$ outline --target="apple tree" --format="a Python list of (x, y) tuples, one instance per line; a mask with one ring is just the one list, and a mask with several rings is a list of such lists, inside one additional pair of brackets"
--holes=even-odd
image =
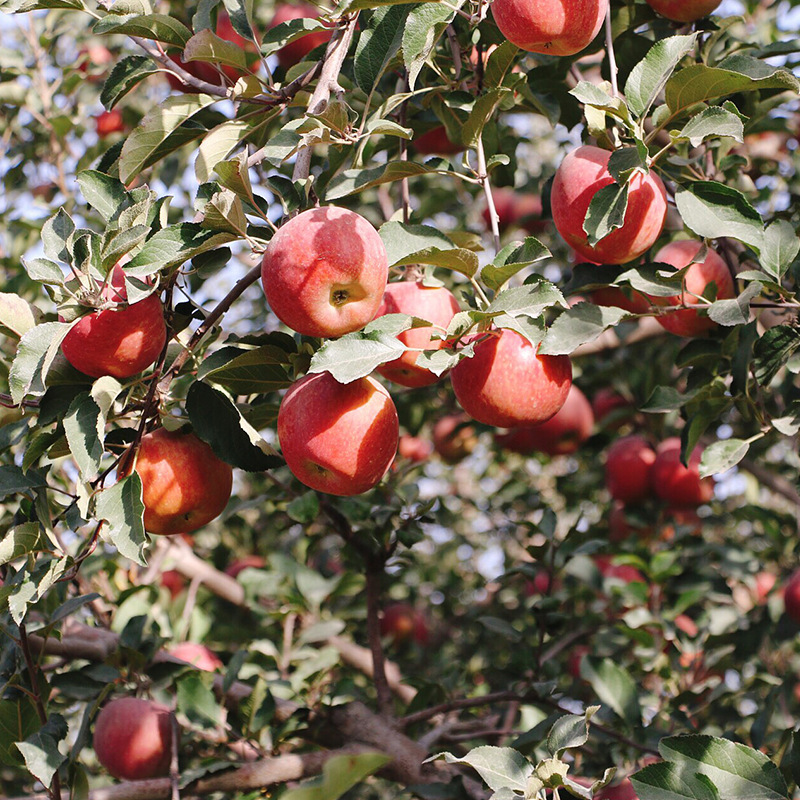
[(795, 798), (800, 780), (800, 577), (798, 239), (799, 4), (791, 0), (438, 0), (342, 0), (336, 5), (234, 0), (0, 0), (0, 266), (5, 282), (0, 297), (0, 785), (5, 798), (128, 800), (224, 797), (324, 798), (745, 800)]

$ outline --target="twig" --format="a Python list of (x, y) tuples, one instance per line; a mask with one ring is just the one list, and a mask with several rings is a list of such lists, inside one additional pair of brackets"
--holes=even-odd
[(478, 165), (478, 178), (483, 188), (487, 203), (487, 206), (490, 218), (490, 223), (496, 253), (500, 251), (501, 247), (500, 243), (499, 218), (494, 201), (491, 185), (487, 171), (485, 153), (482, 140), (482, 136), (479, 136), (476, 143), (476, 149)]
[(605, 24), (606, 49), (609, 62), (609, 69), (612, 87), (612, 93), (615, 98), (619, 96), (618, 77), (618, 69), (613, 42), (613, 35), (610, 5), (607, 10)]

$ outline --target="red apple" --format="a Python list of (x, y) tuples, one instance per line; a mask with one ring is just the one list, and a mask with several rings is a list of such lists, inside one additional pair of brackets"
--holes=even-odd
[(676, 628), (693, 638), (697, 636), (699, 631), (697, 624), (689, 617), (685, 614), (680, 614), (675, 617), (674, 622)]
[(90, 44), (80, 48), (78, 55), (78, 62), (77, 67), (78, 71), (85, 75), (88, 81), (92, 83), (96, 83), (102, 80), (106, 72), (109, 65), (113, 62), (114, 58), (110, 50), (103, 45), (94, 44)]
[(236, 560), (225, 568), (225, 573), (235, 579), (244, 569), (248, 568), (263, 569), (266, 565), (265, 560), (260, 556), (252, 554)]
[(225, 509), (232, 490), (232, 468), (214, 454), (211, 447), (192, 433), (159, 428), (143, 437), (136, 457), (135, 468), (143, 484), (144, 521), (145, 529), (152, 534), (173, 535), (194, 531), (216, 518)]
[(374, 379), (367, 377), (345, 384), (339, 383), (327, 372), (307, 376), (293, 385), (285, 395), (279, 409), (277, 428), (284, 457), (292, 473), (304, 484), (319, 491), (342, 496), (361, 494), (377, 485), (393, 461), (398, 447), (399, 427), (397, 412), (388, 392)]
[[(605, 388), (598, 391), (592, 399), (592, 407), (596, 422), (604, 428), (618, 429), (634, 412), (634, 408), (630, 401), (611, 388)], [(613, 419), (605, 425), (604, 421), (613, 414)]]
[(134, 304), (124, 305), (127, 295), (124, 283), (124, 274), (120, 266), (115, 266), (111, 280), (103, 290), (103, 299), (110, 302), (122, 304), (117, 307), (94, 311), (81, 318), (68, 332), (62, 343), (62, 352), (71, 365), (85, 374), (95, 378), (107, 375), (122, 379), (138, 374), (155, 361), (161, 352), (166, 341), (167, 333), (162, 304), (156, 293)]
[(398, 446), (398, 454), (403, 458), (413, 463), (423, 463), (429, 459), (433, 451), (433, 446), (431, 442), (420, 437), (411, 436), (407, 434), (400, 435)]
[(491, 7), (493, 16), (499, 29), (508, 40), (523, 50), (555, 56), (566, 56), (575, 54), (587, 47), (595, 37), (603, 24), (608, 7), (608, 0), (539, 0), (533, 3), (522, 0), (494, 0)]
[(539, 355), (536, 348), (520, 334), (509, 329), (492, 330), (475, 345), (473, 357), (461, 360), (451, 373), (451, 380), (456, 397), (464, 410), (474, 419), (485, 424), (500, 427), (530, 426), (549, 420), (565, 403), (572, 381), (572, 367), (568, 356)]
[(595, 563), (602, 576), (606, 578), (618, 579), (626, 584), (636, 582), (646, 583), (646, 579), (640, 571), (631, 565), (625, 564), (614, 564), (611, 556), (603, 555), (598, 555), (594, 557)]
[(270, 240), (262, 261), (262, 281), (267, 300), (272, 310), (287, 326), (304, 335), (320, 337), (338, 337), (361, 328), (374, 318), (383, 299), (388, 276), (388, 262), (386, 250), (378, 233), (365, 218), (349, 210), (330, 206), (307, 210), (284, 224)]
[(653, 489), (658, 496), (674, 508), (696, 507), (711, 500), (714, 489), (714, 484), (711, 478), (700, 479), (699, 466), (702, 455), (702, 448), (695, 448), (690, 457), (688, 467), (681, 464), (681, 443), (679, 438), (673, 437), (662, 442), (657, 448), (655, 461), (651, 470), (650, 477)]
[(193, 666), (202, 671), (213, 672), (221, 668), (223, 665), (222, 661), (207, 647), (201, 644), (192, 642), (184, 642), (167, 648), (167, 652), (173, 656)]
[(590, 300), (596, 305), (607, 307), (618, 307), (635, 314), (642, 314), (648, 312), (651, 306), (650, 299), (633, 289), (625, 289), (618, 287), (608, 287), (590, 292)]
[(571, 454), (577, 451), (582, 443), (590, 437), (594, 426), (594, 417), (591, 406), (583, 393), (573, 383), (564, 404), (556, 414), (545, 422), (535, 426), (516, 428), (505, 434), (497, 435), (496, 440), (501, 447), (524, 455), (534, 452), (542, 452), (551, 456)]
[(605, 473), (606, 485), (612, 497), (624, 503), (632, 503), (645, 499), (650, 493), (650, 473), (657, 457), (647, 440), (640, 436), (632, 435), (617, 440), (610, 447), (606, 458)]
[(619, 784), (612, 786), (608, 786), (598, 792), (595, 796), (595, 800), (638, 800), (636, 793), (630, 780), (626, 778)]
[(105, 111), (95, 117), (96, 132), (99, 138), (104, 138), (112, 134), (126, 131), (122, 114), (119, 109), (115, 108), (110, 111)]
[(712, 13), (720, 4), (722, 0), (647, 0), (648, 4), (661, 15), (671, 20), (685, 23), (695, 21)]
[(113, 776), (122, 780), (138, 780), (166, 776), (169, 772), (172, 744), (172, 715), (168, 708), (152, 701), (131, 697), (123, 697), (107, 703), (100, 712), (95, 723), (93, 746), (99, 762)]
[[(328, 42), (331, 36), (331, 32), (323, 31), (316, 31), (308, 34), (286, 45), (276, 53), (277, 59), (280, 66), (286, 69), (303, 60), (307, 54), (317, 47)], [(281, 23), (300, 18), (316, 18), (320, 15), (317, 8), (307, 3), (301, 3), (294, 5), (283, 3), (278, 5), (274, 16), (269, 27), (271, 28)]]
[(416, 388), (431, 385), (443, 378), (416, 364), (421, 350), (439, 350), (446, 344), (443, 339), (431, 340), (434, 334), (443, 335), (453, 317), (460, 309), (452, 293), (444, 287), (425, 287), (421, 282), (401, 281), (387, 285), (382, 301), (375, 318), (389, 314), (400, 313), (418, 317), (432, 323), (435, 327), (414, 328), (400, 334), (397, 339), (411, 349), (396, 359), (380, 366), (377, 370), (387, 380), (405, 387)]
[(539, 595), (546, 595), (560, 588), (560, 581), (554, 578), (551, 572), (546, 569), (538, 569), (533, 579), (528, 579), (525, 581), (524, 590), (526, 597), (531, 597)]
[[(701, 263), (693, 263), (684, 275), (684, 292), (676, 297), (652, 298), (654, 303), (665, 307), (681, 305), (696, 305), (700, 302), (697, 296), (703, 296), (711, 283), (716, 285), (716, 299), (734, 298), (735, 294), (735, 286), (726, 262), (715, 251), (709, 250), (706, 259)], [(693, 309), (683, 309), (666, 313), (657, 317), (657, 321), (667, 330), (679, 336), (693, 337), (716, 327), (716, 323), (707, 316), (701, 316), (699, 312)], [(702, 243), (690, 240), (673, 241), (661, 249), (656, 255), (654, 261), (669, 264), (680, 270), (689, 265), (702, 247)]]
[(783, 592), (785, 609), (786, 614), (795, 622), (800, 623), (800, 570), (796, 570), (791, 576), (789, 580), (786, 584)]
[(471, 454), (477, 444), (477, 435), (474, 427), (469, 424), (469, 418), (464, 414), (454, 414), (440, 418), (435, 424), (433, 430), (433, 445), (436, 452), (446, 463), (455, 464)]
[(411, 605), (404, 603), (395, 603), (386, 608), (380, 620), (381, 637), (391, 637), (395, 645), (413, 639), (418, 644), (424, 646), (428, 644), (430, 639), (430, 629), (425, 615), (415, 609)]
[(574, 647), (570, 653), (567, 663), (567, 669), (569, 673), (574, 679), (581, 679), (580, 668), (583, 658), (591, 653), (591, 648), (586, 645), (579, 645)]
[(170, 594), (173, 601), (182, 592), (186, 585), (185, 577), (178, 570), (169, 570), (162, 573), (160, 583)]
[(652, 171), (648, 174), (636, 173), (630, 180), (627, 210), (621, 227), (615, 230), (595, 245), (590, 245), (583, 225), (590, 203), (599, 190), (615, 182), (607, 168), (611, 153), (594, 146), (582, 146), (567, 155), (557, 170), (551, 192), (551, 208), (555, 225), (563, 239), (582, 257), (596, 263), (623, 264), (638, 258), (652, 246), (662, 232), (667, 212), (666, 190), (660, 178)]
[[(214, 65), (210, 63), (201, 61), (192, 61), (184, 62), (180, 54), (169, 54), (169, 58), (186, 72), (192, 76), (202, 81), (215, 85), (219, 85), (222, 83), (220, 73)], [(183, 92), (189, 94), (201, 92), (200, 90), (184, 83), (178, 76), (171, 72), (165, 72), (168, 83), (173, 90)]]
[(632, 535), (636, 535), (640, 539), (647, 539), (652, 535), (653, 530), (652, 526), (634, 521), (629, 516), (625, 504), (619, 501), (615, 501), (612, 506), (608, 519), (609, 531), (609, 541), (615, 543), (622, 541), (628, 538)]
[[(547, 221), (541, 219), (543, 209), (540, 197), (533, 194), (520, 192), (504, 186), (493, 190), (493, 198), (498, 218), (499, 229), (502, 231), (512, 226), (518, 226), (530, 233), (536, 233), (546, 229), (548, 225)], [(482, 217), (487, 228), (491, 228), (491, 221), (488, 206), (482, 210)]]
[(777, 576), (771, 572), (761, 571), (755, 577), (753, 594), (755, 603), (759, 605), (764, 604), (775, 586), (777, 582)]
[(419, 136), (413, 140), (413, 145), (418, 154), (425, 156), (432, 155), (442, 156), (453, 155), (461, 152), (465, 149), (463, 145), (451, 141), (444, 126), (440, 125)]

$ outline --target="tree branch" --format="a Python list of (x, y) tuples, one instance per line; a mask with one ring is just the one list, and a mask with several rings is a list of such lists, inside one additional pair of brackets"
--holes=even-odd
[(378, 707), (381, 713), (390, 714), (392, 709), (391, 692), (387, 679), (384, 655), (381, 640), (379, 613), (380, 609), (380, 577), (382, 569), (368, 562), (366, 573), (367, 627), (369, 644), (372, 657), (373, 677), (376, 690)]

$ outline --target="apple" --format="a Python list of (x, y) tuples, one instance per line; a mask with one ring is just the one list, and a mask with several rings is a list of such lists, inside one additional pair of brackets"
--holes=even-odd
[(116, 108), (109, 111), (105, 111), (95, 117), (95, 122), (96, 132), (99, 138), (104, 138), (115, 133), (125, 132), (125, 126), (122, 114), (120, 110)]
[(177, 598), (186, 586), (186, 581), (182, 574), (176, 570), (167, 570), (161, 574), (161, 578), (160, 583), (169, 593), (173, 600)]
[[(592, 399), (592, 407), (595, 419), (598, 425), (608, 429), (617, 429), (634, 414), (634, 406), (629, 400), (618, 393), (612, 388), (608, 387), (599, 390)], [(607, 418), (611, 418), (606, 422)]]
[(400, 313), (418, 317), (433, 323), (433, 327), (412, 328), (398, 335), (398, 340), (411, 349), (396, 359), (378, 367), (377, 372), (388, 380), (404, 387), (417, 388), (434, 384), (443, 378), (416, 364), (421, 350), (439, 350), (446, 344), (443, 339), (431, 340), (434, 334), (443, 335), (453, 317), (460, 310), (454, 295), (445, 287), (426, 287), (420, 282), (403, 281), (388, 284), (375, 318), (390, 314)]
[[(547, 221), (541, 219), (543, 209), (541, 198), (536, 195), (517, 191), (507, 187), (501, 187), (493, 190), (493, 199), (498, 218), (499, 229), (502, 231), (512, 226), (518, 226), (530, 233), (540, 232), (548, 227)], [(488, 207), (483, 207), (482, 216), (488, 230), (492, 224)]]
[(413, 640), (418, 644), (424, 646), (430, 642), (430, 629), (426, 616), (406, 603), (396, 603), (387, 607), (384, 611), (380, 621), (381, 637), (390, 637), (395, 644)]
[(614, 501), (608, 517), (609, 533), (609, 541), (615, 543), (622, 541), (635, 534), (639, 539), (647, 539), (653, 534), (653, 527), (634, 520), (629, 517), (625, 504), (619, 501)]
[(88, 82), (96, 83), (102, 80), (108, 66), (113, 62), (114, 58), (110, 50), (103, 45), (92, 44), (79, 48), (77, 70), (87, 77)]
[[(169, 59), (179, 66), (186, 72), (192, 76), (204, 82), (216, 85), (221, 85), (221, 76), (219, 71), (213, 64), (202, 61), (192, 61), (184, 62), (180, 54), (169, 54)], [(178, 76), (171, 72), (165, 72), (167, 80), (171, 88), (176, 91), (180, 91), (188, 94), (199, 93), (201, 90), (189, 85), (185, 84)]]
[(657, 240), (663, 229), (667, 211), (666, 189), (660, 178), (652, 170), (646, 175), (638, 171), (629, 182), (628, 204), (622, 226), (612, 232), (595, 245), (590, 245), (584, 227), (586, 213), (592, 200), (599, 190), (615, 182), (607, 168), (611, 152), (594, 146), (582, 146), (568, 154), (557, 169), (551, 191), (551, 208), (555, 225), (562, 238), (583, 258), (595, 263), (616, 264), (626, 263), (643, 255)]
[(607, 455), (605, 467), (605, 481), (610, 494), (614, 499), (626, 504), (642, 500), (650, 495), (650, 474), (656, 459), (655, 453), (647, 440), (637, 434), (617, 439), (610, 447)]
[(398, 446), (398, 454), (403, 458), (413, 463), (422, 463), (427, 461), (430, 457), (433, 451), (433, 444), (429, 441), (420, 437), (411, 436), (407, 434), (400, 435)]
[(464, 410), (475, 420), (496, 427), (511, 427), (535, 425), (551, 418), (565, 404), (572, 381), (572, 368), (570, 359), (566, 356), (539, 355), (536, 348), (523, 336), (511, 329), (491, 330), (475, 345), (473, 356), (460, 361), (451, 372), (451, 380), (456, 397)]
[(614, 564), (611, 556), (603, 555), (598, 555), (594, 557), (595, 563), (601, 575), (605, 578), (617, 579), (626, 584), (637, 582), (646, 583), (646, 580), (642, 573), (636, 567), (626, 564)]
[(107, 703), (100, 712), (95, 723), (93, 746), (99, 762), (112, 776), (122, 780), (139, 780), (165, 776), (169, 773), (173, 736), (171, 712), (167, 707), (149, 700), (132, 697), (123, 697)]
[(338, 383), (329, 372), (307, 375), (291, 387), (281, 402), (277, 421), (278, 436), (287, 465), (298, 480), (313, 489), (335, 495), (348, 496), (364, 493), (378, 484), (394, 459), (398, 447), (399, 427), (397, 411), (386, 389), (370, 376), (345, 384)]
[(695, 21), (709, 15), (720, 5), (721, 0), (647, 0), (648, 4), (661, 15), (671, 20), (686, 23)]
[(796, 570), (791, 576), (789, 580), (786, 584), (783, 592), (785, 609), (786, 614), (795, 622), (800, 623), (800, 570)]
[[(652, 298), (653, 303), (661, 306), (696, 305), (700, 302), (697, 296), (703, 296), (712, 282), (716, 287), (716, 299), (727, 299), (735, 297), (735, 288), (733, 279), (726, 263), (716, 252), (709, 250), (704, 262), (692, 264), (684, 275), (684, 292), (676, 297)], [(708, 317), (693, 309), (674, 310), (656, 317), (659, 324), (667, 330), (679, 336), (691, 337), (696, 336), (716, 327), (716, 323)], [(655, 256), (655, 261), (666, 263), (680, 270), (690, 264), (702, 247), (702, 243), (689, 240), (673, 241), (661, 249)]]
[(755, 604), (762, 605), (767, 601), (769, 595), (772, 591), (777, 583), (777, 576), (771, 572), (762, 571), (756, 574), (754, 583), (753, 598)]
[(697, 624), (686, 614), (680, 614), (675, 617), (674, 622), (676, 628), (689, 636), (693, 638), (697, 636), (699, 631)]
[(538, 569), (533, 579), (528, 579), (525, 581), (524, 590), (526, 597), (531, 597), (539, 595), (546, 595), (560, 588), (561, 582), (554, 577), (550, 571), (546, 569)]
[(608, 786), (599, 791), (595, 796), (595, 800), (639, 800), (630, 780), (626, 778), (619, 784), (612, 786)]
[(442, 460), (449, 464), (455, 464), (462, 460), (472, 453), (478, 441), (475, 429), (469, 422), (469, 417), (463, 413), (444, 416), (435, 423), (433, 430), (433, 447)]
[(103, 289), (102, 296), (105, 301), (122, 304), (117, 307), (94, 311), (84, 316), (73, 325), (62, 342), (61, 349), (68, 362), (81, 372), (94, 378), (109, 375), (119, 379), (126, 379), (141, 372), (156, 360), (166, 343), (167, 332), (162, 304), (156, 293), (134, 304), (124, 306), (127, 296), (122, 268), (118, 265), (113, 270), (111, 281)]
[(651, 306), (650, 299), (636, 290), (618, 287), (609, 287), (601, 289), (593, 290), (590, 294), (590, 300), (596, 305), (607, 307), (618, 307), (635, 314), (642, 314), (648, 312)]
[(702, 448), (695, 448), (690, 457), (688, 467), (681, 464), (681, 443), (679, 438), (672, 437), (662, 442), (657, 448), (655, 461), (650, 474), (653, 489), (658, 496), (674, 508), (694, 508), (711, 500), (715, 485), (711, 478), (700, 479), (699, 466), (702, 455)]
[(173, 431), (160, 428), (143, 436), (135, 462), (135, 469), (143, 482), (144, 528), (152, 534), (171, 535), (191, 532), (203, 526), (221, 514), (230, 498), (232, 487), (232, 468), (215, 455), (210, 446), (191, 433), (181, 430)]
[(451, 141), (444, 126), (440, 125), (431, 129), (413, 140), (414, 149), (421, 155), (426, 156), (431, 155), (442, 156), (453, 155), (461, 152), (466, 148), (462, 145)]
[(202, 671), (213, 672), (221, 668), (223, 665), (222, 661), (207, 647), (201, 644), (193, 642), (184, 642), (167, 648), (167, 652), (176, 658), (181, 660), (193, 666)]
[(307, 210), (284, 224), (271, 239), (264, 254), (262, 265), (262, 282), (269, 305), (281, 321), (298, 333), (318, 337), (338, 337), (361, 328), (374, 318), (382, 302), (388, 278), (388, 258), (383, 242), (374, 227), (361, 215), (346, 209), (330, 206)]
[(265, 560), (260, 556), (252, 554), (236, 560), (226, 567), (225, 573), (235, 579), (243, 570), (248, 568), (263, 569), (266, 565)]
[[(277, 51), (276, 55), (279, 65), (285, 70), (304, 59), (307, 54), (317, 47), (328, 42), (331, 36), (331, 32), (323, 31), (317, 31), (308, 34), (289, 43)], [(320, 15), (318, 9), (312, 5), (307, 3), (290, 4), (284, 3), (278, 5), (274, 16), (269, 26), (271, 28), (281, 23), (300, 18), (316, 18)]]
[(609, 5), (608, 0), (543, 0), (533, 3), (522, 0), (494, 0), (491, 7), (494, 19), (499, 29), (508, 40), (523, 50), (554, 56), (567, 56), (575, 54), (587, 47), (598, 33), (604, 21)]
[(567, 669), (569, 673), (573, 678), (577, 679), (581, 678), (580, 668), (583, 658), (591, 653), (591, 648), (586, 645), (578, 645), (571, 650), (567, 663)]

